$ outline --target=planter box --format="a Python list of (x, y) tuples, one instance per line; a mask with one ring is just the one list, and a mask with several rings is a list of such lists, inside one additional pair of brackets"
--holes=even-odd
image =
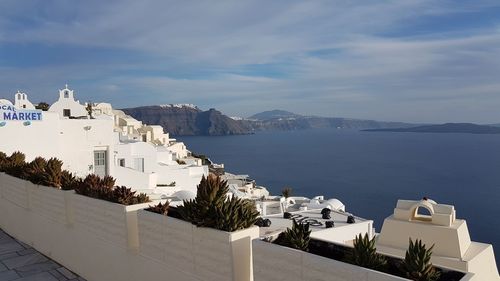
[(69, 203), (69, 196), (75, 192), (73, 191), (68, 191), (60, 190), (56, 188), (44, 186), (35, 186), (29, 188), (30, 196), (30, 207), (36, 215), (40, 215), (48, 219), (61, 224), (68, 224), (67, 212)]
[[(161, 215), (144, 210), (140, 210), (137, 212), (138, 220), (139, 244), (139, 253), (140, 255), (160, 261), (165, 262), (165, 258), (167, 247), (166, 235), (167, 225), (167, 216)], [(168, 254), (172, 254), (169, 248), (168, 250)]]
[(254, 264), (255, 281), (293, 280), (298, 281), (375, 281), (410, 281), (408, 279), (368, 269), (327, 258), (290, 248), (258, 240), (254, 240), (253, 244), (255, 257)]
[(138, 214), (139, 236), (140, 245), (139, 254), (157, 260), (185, 272), (194, 273), (199, 279), (208, 281), (215, 280), (220, 281), (224, 280), (233, 281), (249, 281), (253, 280), (252, 254), (251, 241), (258, 237), (258, 228), (254, 227), (231, 233), (209, 228), (197, 227), (186, 221), (141, 210)]
[(0, 173), (0, 182), (2, 182), (1, 187), (1, 196), (6, 200), (16, 205), (27, 209), (29, 207), (28, 188), (34, 187), (35, 185), (28, 181), (17, 178), (4, 173)]
[(254, 226), (250, 228), (233, 232), (226, 232), (209, 228), (193, 227), (193, 246), (195, 262), (195, 271), (197, 275), (206, 278), (206, 280), (235, 280), (244, 281), (253, 280), (252, 245), (252, 240), (258, 238), (259, 234), (259, 228)]
[(137, 250), (139, 245), (138, 238), (137, 215), (138, 210), (148, 207), (148, 203), (128, 206), (88, 197), (74, 193), (70, 195), (70, 203), (73, 213), (69, 215), (70, 219), (69, 223), (75, 227), (86, 231), (99, 238), (123, 248), (127, 248), (133, 250)]

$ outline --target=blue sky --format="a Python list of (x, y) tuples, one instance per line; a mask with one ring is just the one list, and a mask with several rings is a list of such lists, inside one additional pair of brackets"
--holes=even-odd
[(223, 1), (137, 1), (133, 0), (105, 1), (1, 0), (0, 5), (0, 97), (12, 98), (16, 90), (27, 91), (31, 100), (53, 102), (59, 89), (67, 82), (81, 101), (111, 102), (116, 108), (169, 103), (193, 103), (205, 109), (214, 107), (232, 116), (247, 116), (264, 110), (283, 109), (303, 114), (414, 122), (459, 122), (500, 123), (500, 1), (439, 1), (431, 0), (363, 1)]

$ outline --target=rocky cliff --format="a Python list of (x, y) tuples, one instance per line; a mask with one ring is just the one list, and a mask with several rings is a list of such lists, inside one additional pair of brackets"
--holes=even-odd
[(165, 131), (175, 136), (182, 135), (227, 135), (248, 134), (252, 133), (252, 129), (247, 123), (234, 120), (224, 115), (219, 111), (212, 109), (207, 111), (203, 111), (195, 107), (189, 106), (145, 106), (141, 107), (121, 109), (127, 114), (147, 124), (161, 125)]
[(192, 105), (165, 105), (161, 106), (147, 106), (122, 109), (125, 113), (147, 124), (152, 124), (161, 125), (165, 131), (174, 136), (185, 135), (229, 135), (250, 134), (256, 131), (273, 130), (294, 130), (324, 128), (361, 129), (400, 128), (414, 126), (410, 124), (395, 122), (382, 122), (371, 120), (352, 119), (309, 116), (304, 116), (280, 110), (276, 110), (264, 112), (254, 115), (248, 119), (236, 120), (225, 115), (214, 109), (203, 111)]

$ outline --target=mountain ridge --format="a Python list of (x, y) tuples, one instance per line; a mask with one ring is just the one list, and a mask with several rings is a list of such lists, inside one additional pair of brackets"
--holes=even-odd
[(375, 132), (401, 132), (424, 133), (457, 133), (480, 134), (500, 134), (500, 127), (497, 127), (489, 125), (481, 125), (470, 123), (446, 123), (444, 124), (419, 126), (407, 128), (393, 128), (371, 129), (367, 129), (362, 131)]
[(271, 110), (258, 113), (253, 115), (246, 119), (242, 118), (228, 117), (221, 112), (215, 109), (211, 109), (204, 111), (192, 104), (179, 104), (177, 105), (170, 104), (166, 105), (160, 105), (144, 106), (121, 109), (127, 114), (147, 124), (154, 124), (162, 126), (164, 130), (174, 136), (189, 136), (200, 135), (215, 136), (232, 135), (251, 134), (257, 131), (266, 131), (279, 130), (281, 131), (326, 128), (349, 129), (373, 129), (411, 127), (417, 125), (408, 123), (396, 122), (385, 122), (372, 120), (332, 117), (306, 116), (283, 110)]

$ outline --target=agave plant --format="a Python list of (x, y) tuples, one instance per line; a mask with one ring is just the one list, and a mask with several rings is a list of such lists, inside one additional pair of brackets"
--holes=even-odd
[(216, 176), (203, 177), (197, 189), (197, 194), (195, 200), (185, 200), (183, 206), (178, 206), (178, 211), (182, 218), (198, 226), (209, 227), (230, 232), (250, 227), (257, 221), (258, 213), (253, 202), (234, 197), (228, 200), (227, 195), (229, 189), (227, 182)]
[(353, 264), (368, 268), (377, 270), (383, 268), (387, 264), (387, 260), (381, 255), (376, 253), (375, 242), (375, 238), (369, 239), (368, 234), (365, 233), (364, 237), (360, 234), (355, 238), (354, 243), (354, 247), (349, 258), (349, 259)]
[(410, 237), (409, 242), (409, 247), (406, 252), (404, 261), (402, 262), (402, 266), (401, 268), (406, 277), (412, 280), (419, 281), (430, 281), (439, 280), (440, 272), (435, 269), (432, 264), (430, 260), (431, 260), (432, 252), (434, 245), (427, 249), (425, 244), (422, 244), (422, 241), (417, 239), (414, 243)]
[(105, 175), (101, 180), (100, 185), (101, 185), (110, 189), (114, 187), (115, 185), (116, 179), (108, 175)]
[(56, 158), (50, 158), (47, 162), (45, 169), (45, 173), (42, 174), (42, 179), (41, 184), (48, 186), (59, 188), (61, 188), (62, 163), (62, 161), (61, 161)]
[(247, 228), (255, 223), (259, 214), (255, 207), (254, 203), (248, 200), (241, 199), (236, 197), (232, 197), (232, 198), (226, 201), (219, 207), (214, 209), (216, 213), (215, 224), (215, 228), (218, 229), (230, 232), (238, 230)]
[(284, 187), (281, 192), (282, 192), (282, 196), (285, 198), (287, 198), (291, 196), (292, 194), (293, 189), (290, 187)]
[(76, 193), (94, 198), (98, 198), (106, 200), (110, 200), (111, 196), (112, 188), (108, 184), (103, 182), (101, 178), (97, 175), (93, 174), (90, 174), (82, 180), (77, 183), (74, 189)]
[(152, 206), (148, 206), (150, 207), (145, 209), (145, 210), (163, 215), (167, 215), (169, 206), (169, 202), (168, 201), (163, 204), (160, 202), (159, 204)]
[(145, 193), (141, 193), (135, 197), (133, 205), (134, 204), (140, 204), (144, 203), (151, 202), (150, 198)]
[(66, 170), (63, 170), (61, 173), (61, 189), (66, 190), (73, 190), (77, 187), (79, 183), (79, 179), (76, 177), (70, 172)]
[(43, 176), (45, 173), (46, 168), (47, 164), (47, 160), (41, 157), (36, 157), (35, 159), (26, 165), (24, 172), (24, 178), (28, 179), (30, 181), (35, 184), (42, 184), (43, 180)]
[(291, 229), (287, 228), (286, 232), (281, 233), (276, 242), (281, 245), (294, 248), (300, 250), (304, 251), (308, 251), (309, 249), (310, 235), (311, 231), (309, 228), (309, 224), (305, 223), (306, 224), (299, 223), (295, 220), (293, 220), (293, 224)]
[(132, 191), (131, 188), (128, 188), (124, 186), (119, 186), (121, 187), (115, 187), (112, 192), (111, 197), (111, 201), (125, 205), (131, 205), (135, 196), (135, 191)]
[(11, 156), (7, 157), (2, 168), (4, 172), (5, 172), (12, 176), (22, 178), (25, 174), (24, 175), (25, 164), (26, 166), (25, 159), (25, 155), (22, 153), (17, 151), (13, 153), (12, 152)]

